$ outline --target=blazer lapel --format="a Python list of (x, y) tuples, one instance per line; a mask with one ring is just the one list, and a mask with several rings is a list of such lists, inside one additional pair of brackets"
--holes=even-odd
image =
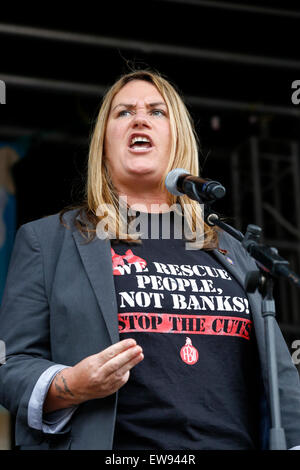
[[(239, 251), (235, 252), (221, 233), (219, 238), (220, 244), (220, 249), (212, 250), (215, 256), (226, 269), (241, 285), (245, 290), (245, 279), (246, 275), (245, 271), (240, 268), (239, 255)], [(266, 370), (265, 368), (266, 360), (264, 322), (261, 312), (262, 298), (257, 290), (253, 293), (246, 293), (251, 311), (254, 325), (255, 333), (260, 354), (262, 367), (264, 376), (266, 376)], [(249, 266), (249, 271), (256, 268)]]
[(219, 249), (214, 249), (213, 252), (215, 256), (218, 260), (226, 269), (241, 285), (244, 289), (244, 280), (245, 276), (240, 269), (239, 266), (238, 260), (236, 260), (235, 255), (234, 253), (222, 253), (224, 252), (217, 250)]
[[(241, 286), (245, 289), (245, 282), (246, 274), (240, 267), (240, 263), (238, 257), (238, 252), (237, 254), (232, 250), (227, 252), (227, 248), (226, 240), (224, 240), (224, 237), (220, 236), (220, 249), (213, 250), (214, 255), (219, 261), (234, 278), (239, 282)], [(250, 307), (252, 311), (253, 317), (255, 317), (255, 322), (258, 327), (258, 324), (262, 325), (263, 321), (261, 314), (261, 299), (257, 290), (256, 292), (251, 294), (246, 292)]]
[(77, 229), (73, 231), (73, 236), (92, 287), (95, 293), (97, 300), (106, 323), (109, 334), (113, 343), (119, 342), (118, 323), (118, 312), (115, 289), (112, 271), (111, 246), (109, 240), (101, 240), (96, 236), (92, 241), (88, 242), (82, 236)]

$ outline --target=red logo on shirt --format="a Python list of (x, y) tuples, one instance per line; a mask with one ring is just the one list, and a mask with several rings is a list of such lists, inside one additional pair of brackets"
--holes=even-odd
[(197, 350), (192, 344), (192, 342), (190, 338), (186, 336), (186, 341), (185, 346), (182, 347), (180, 353), (181, 358), (186, 364), (191, 365), (195, 364), (198, 360), (199, 356), (199, 354)]
[[(124, 274), (128, 271), (121, 269), (125, 264), (124, 260), (127, 261), (128, 265), (132, 265), (132, 264), (136, 265), (138, 271), (142, 270), (146, 267), (147, 263), (144, 259), (138, 256), (134, 255), (134, 253), (129, 248), (126, 252), (125, 255), (119, 255), (111, 248), (112, 261), (113, 273), (115, 275), (119, 275)], [(121, 268), (120, 270), (119, 267), (121, 267)]]

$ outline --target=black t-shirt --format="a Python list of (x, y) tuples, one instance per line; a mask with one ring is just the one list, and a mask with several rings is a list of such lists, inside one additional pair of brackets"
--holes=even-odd
[[(145, 359), (131, 370), (129, 381), (119, 390), (117, 415), (114, 442), (114, 449), (124, 450), (133, 449), (153, 450), (164, 449), (258, 449), (259, 409), (259, 366), (251, 313), (246, 295), (242, 287), (215, 257), (212, 252), (201, 250), (186, 250), (185, 240), (171, 239), (144, 239), (141, 245), (130, 245), (119, 242), (112, 245), (112, 264), (118, 304), (118, 313), (120, 339), (133, 337), (143, 349)], [(231, 259), (224, 254), (227, 263), (232, 263)], [(165, 214), (160, 214), (159, 221), (163, 218)]]

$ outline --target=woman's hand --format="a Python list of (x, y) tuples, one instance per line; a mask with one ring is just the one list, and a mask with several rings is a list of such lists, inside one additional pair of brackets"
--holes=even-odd
[(131, 369), (136, 365), (143, 360), (142, 348), (136, 344), (135, 339), (126, 339), (112, 345), (99, 353), (87, 357), (72, 367), (64, 369), (56, 375), (49, 389), (44, 405), (44, 411), (45, 413), (64, 408), (89, 400), (97, 398), (103, 398), (114, 393), (124, 385), (128, 381)]

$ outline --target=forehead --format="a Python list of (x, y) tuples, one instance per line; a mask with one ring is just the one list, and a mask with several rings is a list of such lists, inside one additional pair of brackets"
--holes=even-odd
[(126, 102), (131, 104), (135, 104), (136, 102), (141, 100), (147, 103), (153, 102), (153, 100), (158, 100), (164, 102), (164, 100), (160, 93), (157, 89), (153, 84), (143, 80), (133, 80), (125, 85), (115, 96), (112, 102), (112, 107), (120, 102)]

